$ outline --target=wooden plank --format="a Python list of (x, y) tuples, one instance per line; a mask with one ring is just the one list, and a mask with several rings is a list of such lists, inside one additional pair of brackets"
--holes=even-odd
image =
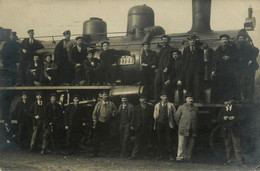
[(92, 90), (101, 89), (99, 90), (104, 89), (110, 89), (113, 87), (111, 86), (16, 86), (12, 87), (0, 87), (0, 90)]

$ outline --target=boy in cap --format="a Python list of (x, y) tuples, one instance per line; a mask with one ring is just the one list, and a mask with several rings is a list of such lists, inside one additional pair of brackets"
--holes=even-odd
[(44, 47), (40, 41), (34, 39), (34, 31), (35, 30), (31, 29), (27, 31), (29, 38), (25, 38), (22, 42), (21, 45), (22, 51), (22, 55), (20, 59), (20, 72), (19, 72), (21, 75), (21, 84), (23, 84), (23, 86), (26, 82), (26, 73), (28, 70), (28, 66), (29, 68), (32, 64), (33, 66), (33, 59), (35, 55), (37, 50), (45, 48)]
[(191, 35), (191, 36), (187, 38), (189, 43), (189, 46), (185, 47), (183, 51), (183, 66), (185, 82), (185, 85), (187, 92), (191, 92), (193, 93), (195, 98), (194, 100), (197, 101), (201, 101), (200, 96), (201, 90), (200, 92), (201, 80), (201, 75), (203, 75), (203, 70), (204, 72), (203, 65), (203, 50), (198, 46), (197, 45), (197, 36), (195, 35)]
[(160, 95), (161, 101), (155, 105), (153, 116), (155, 121), (154, 126), (154, 130), (156, 131), (158, 139), (159, 151), (159, 155), (156, 159), (162, 159), (163, 157), (163, 151), (167, 151), (170, 161), (174, 161), (173, 154), (172, 139), (171, 137), (172, 131), (174, 128), (174, 117), (176, 110), (176, 109), (173, 103), (169, 102), (168, 103), (168, 98), (166, 92), (162, 91)]
[(218, 119), (219, 122), (222, 123), (221, 128), (221, 136), (224, 140), (226, 153), (226, 164), (228, 164), (228, 165), (232, 163), (232, 155), (231, 153), (233, 145), (234, 149), (235, 156), (239, 165), (244, 167), (246, 166), (243, 160), (242, 150), (240, 145), (241, 135), (240, 123), (239, 112), (236, 106), (234, 104), (233, 106), (233, 101), (230, 97), (228, 99), (224, 101), (225, 107), (223, 107), (220, 111)]
[(49, 86), (57, 85), (58, 83), (58, 72), (57, 74), (58, 67), (52, 59), (52, 58), (51, 54), (49, 54), (45, 56), (44, 66), (43, 73), (43, 78), (42, 83), (46, 85), (51, 85)]
[(147, 102), (147, 98), (145, 95), (141, 95), (139, 99), (139, 103), (136, 107), (135, 105), (134, 111), (131, 122), (131, 128), (135, 133), (135, 138), (134, 147), (130, 159), (135, 159), (140, 158), (142, 154), (145, 155), (147, 154), (148, 146), (151, 140), (151, 134), (153, 126), (153, 107), (149, 104)]
[(176, 161), (179, 162), (187, 161), (191, 161), (192, 152), (194, 144), (195, 138), (197, 136), (198, 130), (198, 108), (195, 107), (193, 103), (195, 98), (193, 96), (189, 91), (185, 96), (186, 103), (180, 106), (177, 111), (175, 116), (175, 120), (178, 126), (178, 149)]
[(35, 102), (31, 105), (30, 112), (32, 118), (33, 124), (33, 129), (31, 141), (30, 146), (30, 152), (35, 149), (35, 144), (37, 137), (43, 138), (42, 137), (43, 131), (45, 130), (45, 126), (43, 122), (44, 116), (44, 106), (42, 98), (42, 93), (40, 92), (38, 92), (35, 94), (36, 98), (36, 102)]
[(83, 82), (85, 78), (83, 63), (84, 60), (87, 55), (87, 48), (84, 44), (83, 41), (84, 43), (83, 37), (76, 37), (76, 45), (72, 47), (72, 51), (70, 57), (70, 61), (74, 67), (75, 73), (75, 77), (74, 84), (77, 85), (83, 85)]
[[(177, 49), (175, 49), (171, 51), (172, 57), (172, 64), (171, 62), (169, 69), (168, 78), (166, 82), (164, 83), (167, 85), (167, 89), (173, 98), (175, 94), (176, 89), (178, 92), (178, 102), (182, 102), (183, 100), (183, 94), (184, 78), (183, 64), (183, 60), (181, 54), (181, 52)], [(174, 99), (169, 99), (172, 100)]]
[(94, 58), (94, 55), (95, 51), (93, 50), (89, 50), (85, 60), (84, 60), (83, 64), (85, 72), (85, 76), (87, 85), (91, 85), (97, 83), (98, 81), (99, 74), (97, 73), (99, 72), (100, 60), (96, 58)]
[(253, 102), (254, 98), (255, 78), (255, 73), (257, 69), (258, 71), (259, 65), (257, 62), (257, 58), (259, 53), (259, 49), (253, 46), (250, 42), (246, 40), (246, 33), (240, 32), (237, 36), (237, 55), (239, 60), (238, 65), (238, 73), (241, 91), (241, 100), (244, 101), (249, 102)]
[(21, 148), (28, 148), (29, 146), (29, 141), (31, 133), (32, 127), (32, 123), (31, 125), (32, 120), (30, 116), (31, 116), (30, 111), (30, 104), (28, 101), (27, 93), (23, 91), (21, 94), (21, 99), (17, 104), (15, 108), (15, 113), (18, 123), (18, 142)]
[(83, 127), (86, 125), (84, 111), (83, 107), (79, 104), (79, 95), (75, 94), (73, 97), (73, 104), (71, 104), (66, 108), (65, 117), (65, 128), (67, 131), (67, 140), (66, 145), (69, 149), (68, 150), (73, 153), (79, 148), (79, 144), (80, 140), (83, 136)]
[(160, 91), (163, 89), (165, 89), (165, 81), (167, 81), (166, 75), (168, 74), (172, 58), (171, 57), (171, 52), (173, 48), (169, 45), (170, 39), (170, 37), (166, 35), (163, 35), (161, 38), (162, 42), (163, 40), (163, 44), (164, 45), (160, 46), (160, 50), (158, 56), (159, 61), (158, 62), (158, 66), (156, 70), (154, 71), (156, 72), (154, 82), (154, 99), (158, 100), (159, 99)]
[(54, 55), (54, 61), (58, 66), (58, 71), (59, 83), (62, 85), (70, 85), (74, 78), (74, 69), (72, 64), (70, 63), (69, 58), (69, 53), (71, 53), (71, 48), (73, 45), (73, 41), (70, 40), (71, 34), (70, 30), (67, 30), (63, 32), (64, 38), (59, 42), (55, 48)]
[(52, 144), (52, 150), (55, 150), (55, 147), (58, 139), (58, 132), (57, 132), (60, 125), (59, 125), (61, 121), (60, 121), (62, 117), (61, 107), (60, 106), (56, 101), (56, 94), (51, 94), (50, 97), (50, 101), (46, 104), (44, 114), (45, 114), (44, 121), (45, 122), (44, 125), (46, 125), (43, 136), (42, 150), (41, 153), (42, 155), (45, 154), (47, 145), (49, 144), (49, 138)]
[(150, 43), (146, 42), (144, 42), (143, 45), (143, 50), (141, 58), (142, 64), (141, 63), (142, 68), (141, 73), (141, 80), (142, 84), (148, 88), (148, 92), (152, 93), (154, 79), (156, 66), (157, 66), (157, 55), (155, 51), (150, 50)]
[(11, 79), (11, 86), (16, 85), (17, 77), (17, 70), (16, 63), (18, 63), (19, 59), (19, 52), (21, 49), (21, 45), (18, 41), (17, 43), (18, 37), (16, 36), (16, 32), (12, 32), (10, 36), (10, 40), (7, 41), (4, 45), (1, 52), (1, 59), (3, 63), (3, 68), (4, 72), (3, 76), (5, 81), (5, 85), (8, 86), (10, 82), (9, 83), (9, 79)]
[(127, 96), (121, 96), (121, 101), (122, 103), (120, 104), (118, 112), (119, 116), (119, 127), (121, 146), (121, 151), (120, 158), (126, 158), (128, 157), (129, 149), (130, 131), (132, 117), (134, 113), (134, 106), (128, 102), (128, 100)]
[(215, 76), (216, 91), (216, 95), (217, 95), (213, 100), (217, 102), (221, 101), (226, 97), (235, 97), (236, 91), (239, 84), (238, 83), (236, 69), (237, 64), (238, 60), (234, 47), (230, 44), (229, 39), (230, 39), (229, 35), (225, 34), (223, 34), (219, 37), (221, 45), (217, 48), (214, 54), (213, 62), (212, 67), (212, 76)]
[(93, 128), (95, 129), (94, 134), (93, 140), (94, 146), (94, 152), (93, 156), (96, 157), (99, 155), (99, 149), (101, 141), (104, 143), (106, 149), (104, 150), (109, 150), (108, 144), (109, 145), (110, 132), (110, 128), (112, 120), (117, 114), (117, 109), (114, 103), (108, 100), (108, 91), (103, 91), (102, 94), (101, 100), (97, 103), (93, 111), (92, 117), (93, 121)]

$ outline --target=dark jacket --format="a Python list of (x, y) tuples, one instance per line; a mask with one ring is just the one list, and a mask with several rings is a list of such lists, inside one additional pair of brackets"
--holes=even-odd
[(50, 123), (57, 124), (57, 122), (60, 122), (62, 113), (60, 105), (56, 103), (52, 104), (50, 101), (45, 107), (45, 110), (44, 115), (45, 113), (44, 121), (47, 126)]
[[(259, 66), (256, 59), (258, 55), (259, 51), (259, 49), (255, 47), (254, 46), (244, 42), (242, 45), (237, 48), (237, 54), (236, 52), (239, 61), (238, 64), (238, 69), (240, 72), (244, 72), (245, 70), (249, 69), (253, 71), (257, 70), (259, 67)], [(248, 64), (250, 60), (252, 60), (252, 64), (249, 66)]]
[(19, 52), (21, 48), (21, 44), (15, 41), (11, 40), (10, 40), (6, 42), (3, 47), (1, 53), (1, 58), (3, 59), (3, 63), (4, 67), (15, 66), (16, 66), (16, 64), (19, 60)]
[(171, 63), (172, 57), (171, 58), (171, 53), (173, 49), (170, 45), (165, 46), (167, 47), (161, 47), (160, 51), (159, 49), (158, 58), (159, 58), (158, 61), (159, 59), (158, 64), (158, 68), (162, 70), (166, 69), (164, 68), (169, 68), (169, 67)]
[[(228, 77), (229, 76), (233, 76), (235, 75), (238, 59), (235, 55), (235, 49), (232, 45), (228, 45), (223, 51), (222, 46), (219, 46), (216, 50), (214, 54), (213, 61), (212, 70), (216, 72), (216, 75), (224, 76)], [(224, 56), (228, 56), (231, 57), (227, 60), (224, 60), (223, 58)]]
[(202, 51), (199, 47), (195, 46), (195, 51), (192, 53), (191, 49), (190, 51), (190, 46), (188, 46), (184, 48), (183, 53), (183, 66), (184, 72), (193, 72), (202, 73), (203, 71), (203, 49)]
[[(130, 125), (131, 123), (132, 117), (134, 113), (134, 106), (132, 104), (128, 103), (127, 102), (126, 109), (127, 113), (128, 117), (127, 116), (129, 123)], [(123, 106), (122, 103), (119, 107), (118, 111), (119, 117), (120, 122), (119, 120), (120, 126), (122, 123), (122, 114)]]
[(175, 116), (175, 120), (178, 125), (178, 132), (180, 135), (187, 136), (193, 136), (193, 137), (197, 136), (198, 132), (198, 108), (197, 108), (193, 105), (189, 105), (185, 103), (186, 104), (180, 105), (178, 109)]
[(153, 107), (147, 103), (145, 109), (144, 110), (140, 103), (139, 105), (135, 106), (134, 111), (131, 122), (131, 126), (133, 127), (135, 131), (139, 131), (140, 129), (145, 130), (152, 130), (153, 128)]
[[(85, 59), (83, 63), (84, 68), (86, 72), (91, 71), (93, 71), (97, 69), (100, 65), (100, 60), (96, 58), (92, 58), (89, 60), (90, 59)], [(91, 64), (92, 62), (93, 64), (94, 65)]]
[(85, 117), (83, 108), (78, 103), (77, 108), (76, 108), (74, 104), (69, 105), (66, 109), (65, 116), (65, 126), (69, 126), (69, 129), (74, 130), (80, 130), (82, 127), (82, 123), (86, 122), (85, 121)]
[(22, 53), (23, 55), (21, 57), (21, 61), (23, 62), (28, 61), (26, 62), (32, 63), (33, 61), (33, 57), (37, 50), (45, 48), (44, 47), (40, 42), (40, 41), (34, 39), (33, 43), (31, 45), (29, 42), (29, 38), (25, 38), (21, 43), (21, 48), (27, 50), (27, 53), (26, 54)]
[[(33, 122), (33, 126), (39, 126), (41, 125), (45, 115), (44, 114), (44, 104), (42, 105), (38, 105), (37, 101), (33, 103), (30, 108), (30, 114), (32, 118)], [(37, 115), (39, 115), (39, 119), (35, 119), (36, 114)]]
[(147, 52), (148, 55), (147, 56), (144, 50), (143, 50), (141, 58), (141, 63), (144, 63), (148, 65), (148, 66), (142, 68), (145, 69), (143, 68), (147, 68), (151, 69), (151, 66), (154, 65), (157, 67), (158, 59), (157, 55), (155, 51), (149, 50)]
[(63, 42), (65, 41), (64, 39), (62, 40), (56, 45), (54, 53), (55, 58), (54, 59), (55, 62), (59, 67), (63, 65), (64, 64), (70, 63), (69, 62), (69, 57), (68, 52), (69, 54), (70, 50), (68, 46), (64, 47)]
[[(28, 68), (28, 73), (27, 73), (29, 77), (29, 79), (32, 79), (29, 81), (41, 81), (41, 79), (43, 75), (43, 64), (39, 61), (38, 60), (38, 65), (36, 66), (35, 67), (34, 62), (29, 65)], [(30, 71), (33, 70), (33, 73)], [(33, 74), (34, 72), (35, 74), (35, 75)]]
[(79, 53), (77, 46), (75, 46), (77, 45), (73, 46), (71, 51), (71, 55), (69, 59), (69, 60), (72, 64), (75, 68), (75, 66), (77, 63), (82, 64), (83, 64), (83, 62), (85, 59), (87, 55), (87, 48), (84, 46), (81, 47), (81, 51)]
[(181, 56), (179, 56), (176, 60), (172, 59), (172, 63), (171, 63), (168, 75), (168, 81), (169, 79), (172, 85), (176, 85), (178, 80), (179, 80), (183, 82), (184, 75), (183, 64), (183, 57)]
[(109, 49), (105, 51), (102, 51), (100, 54), (100, 67), (102, 68), (106, 68), (112, 66), (112, 64), (117, 63), (118, 63), (118, 51), (117, 51), (113, 49)]
[(30, 103), (29, 105), (28, 100), (25, 104), (21, 99), (17, 104), (15, 110), (16, 120), (17, 118), (18, 123), (26, 122), (30, 117), (31, 116), (30, 111)]
[[(231, 111), (226, 111), (226, 107), (222, 108), (220, 111), (218, 118), (218, 120), (221, 124), (221, 137), (226, 138), (228, 134), (229, 131), (232, 131), (234, 136), (237, 137), (239, 137), (241, 134), (240, 123), (239, 112), (236, 106), (232, 105), (232, 107)], [(232, 120), (224, 120), (224, 116), (234, 116), (234, 119)]]

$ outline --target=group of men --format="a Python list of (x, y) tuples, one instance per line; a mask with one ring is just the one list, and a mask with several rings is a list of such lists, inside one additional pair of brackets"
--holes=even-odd
[[(93, 157), (98, 157), (103, 148), (106, 155), (110, 155), (114, 146), (120, 143), (121, 147), (120, 158), (137, 159), (145, 157), (149, 155), (149, 145), (153, 146), (153, 150), (156, 151), (156, 159), (162, 159), (166, 157), (171, 161), (182, 162), (191, 162), (192, 158), (192, 152), (194, 145), (195, 139), (199, 133), (198, 130), (199, 125), (198, 114), (198, 108), (194, 106), (194, 96), (190, 93), (185, 94), (185, 103), (179, 106), (177, 110), (174, 104), (169, 102), (167, 94), (164, 90), (160, 92), (160, 101), (154, 106), (148, 102), (146, 95), (140, 95), (138, 105), (134, 106), (129, 102), (127, 96), (121, 96), (121, 103), (118, 108), (110, 99), (107, 91), (102, 91), (99, 95), (99, 100), (96, 104), (93, 111), (86, 111), (83, 106), (79, 104), (79, 95), (73, 95), (72, 102), (68, 106), (64, 107), (64, 97), (62, 96), (57, 100), (56, 94), (51, 94), (47, 103), (42, 99), (42, 95), (39, 91), (35, 95), (35, 103), (29, 104), (26, 92), (21, 93), (22, 98), (16, 106), (15, 115), (18, 121), (18, 142), (21, 148), (29, 148), (30, 152), (36, 150), (40, 145), (41, 154), (46, 154), (48, 149), (54, 152), (58, 150), (64, 150), (69, 153), (74, 153), (81, 149), (81, 144), (86, 143), (86, 138), (92, 139), (93, 149)], [(234, 152), (239, 165), (245, 166), (240, 145), (240, 125), (239, 112), (236, 106), (232, 105), (232, 98), (225, 101), (225, 106), (220, 112), (218, 119), (221, 124), (221, 135), (224, 139), (227, 158), (226, 163), (230, 164), (232, 160), (231, 150), (234, 145)], [(174, 154), (174, 140), (178, 140), (178, 144), (177, 155)], [(86, 126), (92, 129), (92, 136), (86, 135)], [(87, 120), (88, 115), (92, 115), (92, 121)], [(135, 137), (134, 142), (130, 141), (133, 136)], [(178, 137), (173, 133), (178, 131)], [(177, 156), (175, 160), (174, 156)]]
[[(158, 45), (159, 50), (158, 54), (154, 51), (150, 50), (150, 42), (143, 42), (143, 51), (141, 55), (141, 83), (147, 87), (152, 99), (159, 100), (160, 91), (163, 89), (172, 96), (177, 91), (181, 102), (183, 99), (183, 89), (193, 94), (196, 102), (202, 101), (202, 91), (205, 80), (212, 80), (212, 101), (217, 102), (222, 101), (226, 98), (234, 97), (238, 100), (243, 100), (249, 102), (253, 102), (255, 72), (259, 67), (257, 60), (259, 50), (250, 43), (250, 38), (245, 31), (241, 30), (237, 36), (237, 43), (231, 42), (228, 34), (219, 35), (220, 45), (215, 51), (206, 44), (201, 43), (196, 35), (192, 35), (187, 38), (189, 46), (185, 47), (183, 52), (170, 46), (171, 37), (164, 35), (161, 37), (162, 45)], [(19, 70), (21, 85), (109, 85), (114, 84), (122, 79), (118, 64), (118, 57), (123, 54), (126, 55), (126, 51), (120, 51), (109, 48), (109, 42), (107, 41), (101, 43), (102, 50), (100, 54), (100, 59), (94, 57), (95, 53), (95, 49), (89, 50), (84, 42), (84, 37), (77, 37), (74, 45), (70, 38), (72, 33), (68, 30), (63, 33), (65, 38), (59, 42), (55, 48), (54, 57), (54, 61), (51, 54), (44, 55), (44, 60), (35, 51), (44, 48), (40, 41), (34, 40), (34, 29), (28, 30), (29, 38), (24, 39), (21, 44), (17, 42), (16, 32), (12, 32), (10, 39), (3, 47), (1, 56), (3, 60), (6, 82), (11, 78), (11, 85), (15, 85), (17, 76), (16, 69), (16, 64), (19, 60), (20, 65)]]
[(226, 34), (220, 35), (220, 45), (215, 51), (206, 44), (201, 43), (196, 35), (193, 35), (187, 38), (188, 40), (189, 46), (185, 47), (183, 53), (169, 45), (170, 41), (170, 37), (166, 35), (161, 37), (163, 44), (160, 48), (158, 55), (153, 51), (149, 50), (149, 43), (143, 43), (142, 64), (142, 83), (147, 86), (149, 90), (153, 89), (154, 93), (154, 99), (159, 99), (160, 90), (163, 89), (169, 93), (173, 98), (175, 92), (178, 92), (179, 100), (183, 101), (183, 89), (193, 94), (196, 102), (202, 101), (202, 91), (205, 86), (205, 81), (211, 80), (212, 88), (212, 102), (222, 102), (226, 99), (233, 98), (247, 102), (253, 102), (254, 95), (254, 84), (255, 72), (259, 67), (257, 60), (259, 49), (253, 46), (248, 40), (249, 38), (243, 30), (237, 34), (237, 44), (230, 41), (230, 37)]

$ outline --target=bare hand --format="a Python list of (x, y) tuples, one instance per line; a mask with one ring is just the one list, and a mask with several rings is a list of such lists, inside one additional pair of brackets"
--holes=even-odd
[(35, 119), (39, 119), (40, 118), (38, 114), (37, 116), (36, 114)]
[(22, 51), (25, 55), (27, 52), (27, 50), (23, 49), (22, 50)]
[(214, 76), (216, 76), (215, 71), (212, 71), (211, 75)]
[(248, 62), (248, 66), (250, 66), (252, 64), (252, 60), (251, 60)]
[(228, 116), (224, 116), (223, 119), (226, 120), (230, 117)]
[(182, 83), (179, 79), (177, 82), (177, 86), (178, 84), (179, 86), (183, 84)]
[(77, 63), (76, 66), (77, 67), (81, 66), (81, 64)]
[(50, 77), (48, 77), (48, 80), (51, 81), (53, 79)]
[(226, 60), (230, 59), (230, 57), (226, 55), (222, 57), (224, 58), (222, 59)]
[(166, 68), (162, 71), (165, 73), (167, 73), (168, 69), (169, 68)]
[(233, 120), (235, 117), (234, 116), (230, 116), (229, 119), (229, 120)]
[(113, 64), (111, 65), (113, 66), (117, 66), (117, 64), (115, 63)]
[(164, 82), (165, 85), (169, 85), (170, 84), (170, 80), (168, 80)]
[(49, 125), (52, 125), (54, 123), (50, 122)]
[(131, 126), (130, 129), (133, 130), (134, 130), (134, 127)]
[(46, 72), (47, 71), (51, 70), (51, 68), (46, 68)]
[(86, 123), (84, 122), (83, 121), (82, 126), (86, 126)]
[(143, 63), (142, 62), (142, 66), (147, 67), (145, 66), (149, 66), (147, 64)]
[(152, 69), (156, 68), (156, 65), (152, 65), (151, 68), (154, 68)]
[(69, 127), (70, 126), (65, 126), (65, 129), (68, 129)]

